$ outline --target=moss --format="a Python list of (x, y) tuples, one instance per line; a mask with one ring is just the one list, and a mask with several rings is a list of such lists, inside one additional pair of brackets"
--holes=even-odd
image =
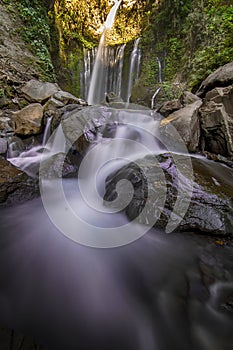
[(31, 1), (27, 0), (22, 0), (16, 3), (17, 9), (22, 20), (25, 26), (21, 30), (21, 34), (24, 40), (28, 45), (30, 49), (35, 53), (38, 59), (35, 63), (40, 67), (41, 75), (42, 80), (54, 80), (55, 76), (50, 54), (49, 50), (50, 44), (50, 31), (47, 13), (47, 11), (42, 1), (36, 0)]

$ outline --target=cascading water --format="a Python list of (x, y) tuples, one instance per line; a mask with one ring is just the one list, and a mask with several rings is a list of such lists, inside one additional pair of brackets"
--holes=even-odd
[[(200, 270), (199, 255), (203, 254), (187, 234), (181, 236), (176, 234), (168, 236), (154, 229), (133, 243), (114, 249), (94, 249), (77, 244), (64, 237), (48, 217), (39, 198), (15, 207), (4, 208), (0, 217), (1, 237), (0, 276), (2, 283), (0, 289), (0, 323), (36, 337), (38, 341), (44, 343), (52, 350), (76, 349), (115, 350), (152, 350), (156, 349), (165, 350), (175, 349), (180, 350), (207, 350), (230, 349), (227, 345), (232, 344), (232, 321), (222, 307), (222, 300), (233, 291), (233, 284), (219, 281), (207, 288)], [(60, 152), (67, 152), (67, 141), (64, 136), (65, 129), (72, 133), (76, 131), (73, 127), (67, 128), (67, 123), (82, 120), (93, 121), (98, 131), (96, 137), (83, 160), (79, 179), (61, 179), (66, 200), (61, 203), (59, 191), (54, 190), (57, 180), (45, 181), (44, 191), (49, 193), (49, 206), (66, 229), (72, 229), (86, 239), (91, 239), (92, 246), (98, 246), (101, 239), (101, 231), (107, 229), (106, 242), (108, 246), (112, 239), (111, 230), (117, 229), (114, 234), (117, 239), (123, 226), (128, 224), (126, 217), (120, 212), (112, 212), (103, 205), (102, 197), (108, 175), (130, 162), (149, 153), (164, 153), (159, 142), (159, 115), (149, 110), (117, 110), (104, 107), (89, 107), (75, 115), (71, 112), (59, 127), (47, 144), (45, 154), (51, 156)], [(81, 218), (80, 226), (65, 217), (69, 210)], [(133, 238), (141, 226), (131, 222), (133, 230)], [(99, 114), (105, 125), (104, 129), (99, 126), (97, 118)], [(218, 257), (219, 251), (214, 253), (210, 250), (211, 259)], [(82, 231), (83, 222), (87, 222), (86, 231)], [(129, 234), (128, 229), (124, 233), (123, 239)], [(32, 159), (27, 158), (27, 162), (32, 164)]]
[(139, 76), (140, 63), (141, 57), (141, 52), (138, 46), (139, 46), (140, 37), (139, 39), (136, 39), (134, 45), (133, 50), (131, 54), (130, 64), (129, 73), (128, 86), (127, 93), (126, 102), (129, 103), (131, 95), (132, 88)]
[[(160, 57), (157, 57), (158, 67), (158, 79), (159, 83), (162, 83), (163, 82), (162, 77), (162, 67), (161, 62), (159, 58)], [(160, 91), (161, 89), (161, 87), (158, 87), (152, 97), (151, 102), (151, 108), (153, 111), (154, 107), (154, 102), (156, 97)]]
[(105, 22), (104, 26), (104, 30), (101, 36), (100, 42), (98, 48), (96, 57), (92, 74), (90, 84), (87, 101), (89, 105), (99, 104), (104, 99), (106, 91), (102, 91), (101, 86), (105, 86), (106, 77), (108, 77), (107, 72), (106, 52), (105, 48), (106, 44), (106, 35), (113, 25), (115, 18), (116, 13), (121, 3), (121, 0), (115, 0), (114, 4), (109, 13)]

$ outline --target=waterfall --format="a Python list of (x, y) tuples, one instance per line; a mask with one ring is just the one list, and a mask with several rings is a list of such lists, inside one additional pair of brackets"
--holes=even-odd
[[(158, 67), (158, 79), (159, 83), (162, 83), (163, 82), (162, 77), (162, 67), (161, 62), (159, 58), (160, 57), (157, 57)], [(151, 109), (154, 109), (154, 102), (156, 97), (160, 91), (161, 89), (161, 87), (158, 87), (152, 97), (151, 102)]]
[(101, 37), (97, 52), (93, 70), (91, 78), (89, 90), (87, 100), (88, 104), (92, 105), (100, 103), (104, 99), (106, 90), (105, 91), (99, 87), (106, 86), (106, 81), (108, 78), (108, 63), (106, 58), (108, 57), (106, 49), (106, 35), (113, 25), (116, 13), (120, 5), (121, 0), (116, 0), (108, 15), (104, 25), (104, 30)]
[(128, 85), (126, 102), (128, 103), (130, 99), (133, 85), (138, 78), (139, 76), (140, 61), (141, 57), (141, 52), (139, 48), (138, 47), (140, 39), (141, 38), (137, 38), (135, 41), (132, 53), (131, 54), (130, 63), (129, 74)]
[[(105, 93), (111, 91), (120, 97), (122, 94), (122, 81), (123, 77), (124, 57), (125, 50), (126, 44), (113, 47), (104, 46), (103, 51), (106, 63), (106, 70), (104, 76), (104, 80), (102, 80), (102, 85), (97, 88), (101, 90), (102, 101), (104, 99)], [(84, 48), (84, 60), (83, 67), (84, 71), (81, 78), (82, 94), (83, 97), (86, 101), (88, 98), (88, 93), (90, 85), (91, 77), (93, 71), (93, 67), (97, 54), (97, 50), (93, 49), (89, 50)]]
[(124, 44), (118, 48), (116, 62), (117, 60), (118, 66), (117, 74), (116, 85), (116, 91), (115, 91), (118, 96), (121, 96), (122, 78), (123, 67), (124, 57), (124, 53), (125, 47), (126, 45)]

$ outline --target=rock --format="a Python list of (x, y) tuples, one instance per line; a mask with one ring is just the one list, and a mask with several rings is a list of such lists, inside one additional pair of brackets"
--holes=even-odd
[(12, 117), (12, 113), (8, 113), (4, 112), (0, 117), (0, 135), (5, 136), (9, 135), (10, 134), (14, 133)]
[(0, 108), (7, 107), (5, 106), (9, 105), (9, 100), (3, 95), (4, 96), (0, 97)]
[(6, 160), (0, 158), (0, 170), (1, 168), (0, 177), (0, 203), (9, 204), (13, 204), (31, 199), (39, 194), (39, 190), (38, 183), (34, 179), (30, 178), (27, 174), (13, 166), (11, 163)]
[[(83, 109), (84, 107), (80, 105), (74, 104), (70, 104), (55, 110), (53, 114), (52, 112), (53, 119), (52, 117), (51, 128), (52, 133), (56, 128), (57, 128), (61, 121), (66, 119), (70, 112), (75, 110), (77, 112)], [(51, 111), (49, 111), (49, 115), (51, 116)]]
[[(67, 92), (63, 91), (58, 91), (58, 92), (54, 94), (46, 104), (44, 107), (44, 112), (45, 112), (51, 116), (55, 117), (56, 114), (60, 114), (60, 117), (66, 110), (61, 108), (63, 108), (67, 105), (83, 106), (81, 107), (87, 106), (87, 102), (82, 99), (78, 98)], [(57, 109), (61, 109), (62, 109), (62, 113), (57, 113)]]
[(210, 91), (206, 94), (205, 100), (210, 101), (212, 101), (218, 104), (218, 103), (222, 103), (224, 106), (226, 112), (233, 120), (233, 85), (229, 85), (231, 86), (220, 88), (216, 88)]
[(231, 156), (233, 152), (233, 142), (232, 138), (233, 132), (233, 121), (226, 112), (224, 105), (221, 103), (217, 103), (212, 100), (205, 100), (205, 101), (200, 109), (200, 119), (202, 134), (202, 150), (207, 151), (211, 153), (220, 154), (224, 156)]
[(122, 98), (114, 93), (115, 92), (111, 92), (107, 94), (106, 97), (106, 102), (109, 103), (115, 103), (115, 102), (119, 103), (124, 102)]
[(103, 103), (103, 105), (106, 105), (112, 108), (116, 108), (119, 109), (123, 108), (127, 108), (127, 103), (125, 103), (121, 97), (117, 95), (113, 92), (111, 92), (106, 95), (106, 103)]
[(70, 158), (63, 153), (58, 153), (47, 159), (42, 162), (40, 166), (40, 176), (45, 179), (62, 178), (60, 177), (66, 178), (77, 177), (78, 171), (78, 169), (76, 165), (71, 162)]
[(24, 143), (19, 137), (15, 136), (8, 138), (8, 143), (7, 158), (11, 158), (18, 157), (21, 153), (25, 151), (26, 147)]
[(59, 100), (55, 99), (57, 98), (51, 97), (53, 98), (50, 98), (48, 102), (45, 104), (44, 108), (44, 112), (46, 112), (50, 114), (51, 115), (53, 115), (56, 110), (65, 106), (63, 102)]
[[(188, 105), (181, 109), (171, 114), (160, 122), (160, 127), (161, 125), (160, 131), (163, 138), (168, 139), (168, 144), (174, 142), (180, 142), (180, 138), (181, 138), (190, 152), (194, 152), (198, 150), (200, 137), (200, 128), (198, 115), (198, 111), (203, 101), (200, 100)], [(173, 133), (171, 127), (168, 125), (171, 124), (175, 129), (177, 133)]]
[(47, 82), (42, 82), (37, 80), (31, 79), (33, 80), (28, 81), (21, 89), (27, 99), (31, 102), (37, 102), (42, 103), (49, 99), (54, 94), (59, 91), (59, 88), (57, 84), (55, 84)]
[[(171, 221), (177, 223), (174, 227), (175, 231), (193, 231), (202, 233), (207, 232), (213, 234), (221, 234), (225, 235), (233, 233), (233, 187), (232, 183), (233, 175), (233, 171), (220, 164), (213, 163), (207, 160), (192, 158), (193, 169), (194, 173), (194, 181), (192, 182), (190, 170), (187, 166), (187, 156), (176, 155), (176, 159), (171, 153), (166, 153), (157, 156), (151, 155), (123, 167), (109, 176), (106, 180), (105, 204), (111, 207), (118, 207), (120, 203), (114, 204), (110, 202), (116, 198), (116, 185), (120, 180), (125, 179), (129, 180), (132, 184), (134, 188), (133, 198), (125, 207), (124, 212), (130, 220), (136, 220), (141, 223), (147, 225), (153, 224), (154, 227), (166, 228)], [(127, 198), (131, 198), (129, 192), (124, 189), (124, 193), (121, 204), (126, 204)], [(179, 199), (181, 211), (178, 207), (174, 207)], [(150, 199), (149, 192), (154, 194)], [(164, 195), (164, 203), (160, 200)], [(183, 205), (186, 210), (182, 211)], [(143, 209), (147, 203), (146, 210)]]
[(200, 97), (204, 97), (207, 92), (216, 87), (221, 87), (231, 85), (233, 82), (233, 61), (229, 63), (220, 67), (206, 78), (202, 83), (196, 94)]
[(184, 91), (180, 97), (179, 100), (182, 106), (185, 106), (193, 103), (201, 99), (196, 95), (195, 95), (192, 93), (188, 91)]
[(75, 96), (68, 92), (60, 90), (54, 94), (53, 98), (61, 102), (65, 105), (72, 104), (78, 104), (83, 106), (87, 106), (87, 102), (84, 100), (80, 98), (75, 97)]
[(0, 138), (0, 155), (2, 156), (6, 156), (7, 148), (7, 144), (8, 146), (7, 140), (3, 138)]
[(40, 133), (42, 131), (42, 127), (43, 109), (42, 105), (38, 103), (34, 103), (27, 106), (21, 110), (17, 111), (18, 112), (13, 112), (14, 130), (16, 134), (23, 135), (31, 135)]
[(221, 154), (215, 154), (205, 151), (203, 153), (207, 158), (208, 159), (212, 160), (216, 162), (220, 162), (227, 165), (228, 166), (232, 168), (233, 168), (233, 161), (228, 159), (228, 158), (225, 157), (220, 155)]
[(182, 105), (179, 100), (173, 100), (169, 101), (166, 101), (157, 111), (165, 117), (167, 117), (172, 113), (182, 108)]

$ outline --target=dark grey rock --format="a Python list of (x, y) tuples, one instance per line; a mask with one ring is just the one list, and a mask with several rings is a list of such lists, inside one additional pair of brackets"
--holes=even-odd
[(223, 156), (231, 156), (233, 153), (233, 139), (232, 141), (233, 133), (233, 119), (231, 119), (227, 113), (223, 104), (221, 103), (217, 103), (212, 100), (205, 100), (205, 101), (199, 111), (200, 113), (200, 121), (202, 133), (202, 150), (207, 151), (211, 153), (219, 154)]
[[(140, 223), (148, 225), (155, 222), (154, 226), (164, 228), (173, 220), (178, 222), (176, 229), (178, 231), (196, 231), (202, 233), (206, 232), (214, 235), (219, 234), (227, 235), (233, 233), (233, 171), (224, 167), (224, 173), (222, 164), (210, 163), (206, 160), (194, 158), (192, 160), (194, 175), (193, 183), (187, 165), (187, 157), (179, 155), (175, 162), (172, 154), (167, 153), (156, 156), (148, 156), (139, 160), (135, 163), (131, 163), (112, 174), (108, 177), (106, 182), (105, 205), (114, 206), (111, 202), (117, 198), (116, 185), (120, 180), (125, 179), (129, 180), (132, 184), (134, 188), (133, 198), (124, 210), (127, 216), (131, 220), (137, 219)], [(174, 216), (174, 210), (177, 200), (181, 200), (180, 207), (187, 205), (187, 211), (183, 217), (182, 211), (176, 211)], [(129, 192), (124, 189), (124, 201), (131, 197)], [(161, 196), (165, 196), (165, 201), (162, 207)], [(155, 193), (152, 197), (148, 196), (148, 193)], [(148, 200), (146, 212), (144, 208)]]
[(4, 159), (0, 159), (0, 204), (13, 204), (25, 201), (33, 198), (39, 195), (39, 191), (38, 182), (34, 179), (30, 178), (27, 174), (13, 166), (11, 163)]

